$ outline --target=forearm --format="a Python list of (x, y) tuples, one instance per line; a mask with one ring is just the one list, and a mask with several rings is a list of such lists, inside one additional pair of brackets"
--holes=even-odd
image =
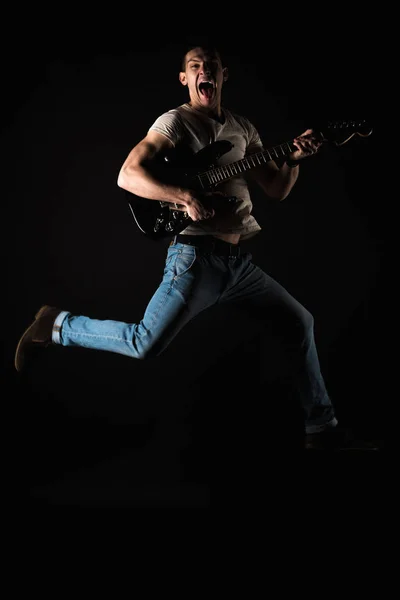
[(198, 200), (199, 192), (192, 190), (172, 185), (159, 180), (149, 171), (144, 167), (140, 166), (130, 167), (121, 168), (117, 183), (120, 187), (142, 198), (159, 201), (173, 203), (177, 209), (187, 212), (188, 216), (194, 221), (203, 220), (211, 217), (215, 214), (213, 208), (207, 208)]
[(181, 204), (185, 206), (192, 201), (192, 195), (190, 190), (160, 181), (148, 170), (141, 166), (136, 166), (135, 168), (129, 167), (121, 170), (117, 182), (118, 186), (133, 194), (146, 199)]
[(268, 195), (281, 201), (285, 199), (288, 196), (296, 182), (299, 174), (299, 166), (289, 167), (285, 161), (279, 169), (274, 172), (273, 177), (269, 180), (267, 193)]

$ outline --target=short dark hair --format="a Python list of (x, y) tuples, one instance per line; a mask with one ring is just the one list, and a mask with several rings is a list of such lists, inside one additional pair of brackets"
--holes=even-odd
[(196, 48), (200, 48), (210, 54), (218, 56), (222, 60), (220, 52), (215, 45), (208, 40), (200, 40), (194, 41), (186, 45), (186, 49), (183, 54), (181, 61), (181, 71), (185, 71), (186, 67), (186, 57), (188, 53), (192, 50)]

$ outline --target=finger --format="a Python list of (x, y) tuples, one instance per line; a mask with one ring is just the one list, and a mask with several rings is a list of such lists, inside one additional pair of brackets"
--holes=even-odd
[(297, 141), (296, 139), (296, 146), (303, 154), (308, 155), (312, 154), (317, 151), (316, 150), (317, 148), (316, 144), (309, 140), (302, 139), (302, 140), (298, 139)]
[(174, 203), (173, 205), (173, 209), (176, 210), (183, 211), (183, 212), (187, 211), (187, 207), (181, 204)]

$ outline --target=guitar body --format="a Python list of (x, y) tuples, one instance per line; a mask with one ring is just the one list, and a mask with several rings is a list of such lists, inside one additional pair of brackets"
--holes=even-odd
[[(220, 140), (207, 146), (196, 153), (191, 153), (187, 150), (174, 149), (163, 156), (156, 168), (157, 175), (165, 182), (193, 189), (201, 190), (205, 192), (210, 191), (214, 188), (215, 184), (203, 184), (197, 175), (212, 168), (218, 159), (232, 148), (230, 141)], [(126, 191), (127, 201), (134, 219), (140, 231), (150, 239), (157, 240), (176, 235), (188, 226), (192, 221), (185, 211), (174, 210), (173, 204), (165, 202), (146, 199)], [(232, 203), (237, 199), (224, 197), (222, 201), (227, 205)]]

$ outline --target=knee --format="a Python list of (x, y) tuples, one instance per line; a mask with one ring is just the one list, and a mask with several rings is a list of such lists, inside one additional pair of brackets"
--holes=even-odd
[(136, 358), (142, 361), (149, 360), (156, 357), (158, 355), (150, 348), (145, 348), (147, 349), (142, 349), (136, 354), (135, 358)]
[(156, 343), (141, 345), (140, 347), (136, 348), (136, 352), (134, 357), (142, 361), (147, 361), (156, 358), (162, 351), (162, 347)]
[(314, 329), (314, 318), (312, 314), (306, 309), (302, 307), (301, 311), (297, 311), (297, 313), (294, 319), (291, 323), (289, 336), (292, 341), (295, 345), (304, 346), (304, 344), (308, 344), (312, 338)]
[(302, 319), (303, 327), (305, 332), (312, 332), (314, 328), (314, 318), (312, 314), (306, 309), (304, 307), (302, 315)]
[(307, 342), (313, 337), (314, 333), (314, 318), (312, 314), (305, 308), (302, 310), (300, 323), (301, 325), (301, 337), (303, 342)]

